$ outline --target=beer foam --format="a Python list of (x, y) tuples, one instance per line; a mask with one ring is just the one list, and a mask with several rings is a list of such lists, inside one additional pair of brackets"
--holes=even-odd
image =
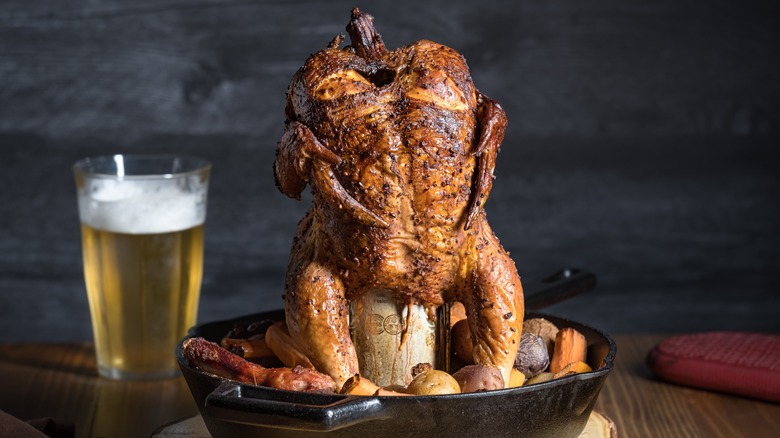
[(130, 234), (142, 234), (176, 232), (200, 225), (205, 223), (207, 184), (192, 178), (181, 184), (168, 180), (128, 181), (100, 180), (90, 181), (79, 195), (79, 208), (81, 222), (95, 229)]

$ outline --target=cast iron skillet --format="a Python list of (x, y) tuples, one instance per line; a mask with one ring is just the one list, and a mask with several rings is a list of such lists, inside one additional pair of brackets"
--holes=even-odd
[[(548, 315), (529, 313), (526, 318), (541, 316), (561, 327), (574, 327), (586, 336), (588, 343), (588, 361), (595, 371), (569, 376), (544, 383), (515, 388), (485, 392), (449, 395), (402, 397), (377, 397), (313, 394), (251, 386), (223, 379), (193, 368), (182, 355), (180, 343), (176, 353), (178, 362), (209, 431), (216, 438), (239, 437), (310, 437), (314, 431), (318, 436), (367, 438), (372, 437), (541, 437), (577, 437), (584, 428), (602, 385), (614, 364), (616, 345), (610, 337), (584, 324)], [(596, 280), (593, 274), (577, 270), (565, 269), (537, 283), (525, 285), (527, 309), (537, 309), (593, 288)], [(194, 326), (187, 337), (201, 337), (217, 342), (235, 325), (267, 319), (283, 320), (283, 311), (279, 310)]]

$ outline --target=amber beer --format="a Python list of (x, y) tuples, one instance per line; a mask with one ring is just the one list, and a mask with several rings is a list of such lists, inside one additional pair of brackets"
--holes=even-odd
[[(106, 170), (76, 171), (79, 198), (85, 283), (88, 295), (99, 374), (107, 377), (121, 379), (170, 377), (176, 374), (175, 345), (196, 321), (202, 276), (204, 229), (208, 168), (189, 170), (172, 166), (170, 173), (131, 175), (137, 157), (123, 157), (122, 174), (111, 176)], [(142, 157), (147, 160), (172, 158)], [(198, 160), (202, 168), (208, 164)], [(145, 167), (144, 172), (153, 171)]]

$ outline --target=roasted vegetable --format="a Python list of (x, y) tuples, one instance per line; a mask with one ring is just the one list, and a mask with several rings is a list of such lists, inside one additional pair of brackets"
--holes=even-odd
[(510, 388), (520, 387), (525, 383), (527, 379), (525, 375), (518, 370), (513, 368), (512, 372), (511, 372), (509, 384), (506, 386)]
[(431, 395), (456, 394), (461, 392), (459, 383), (449, 374), (443, 371), (430, 369), (416, 375), (406, 389), (407, 393), (415, 395)]
[(587, 341), (585, 337), (574, 328), (564, 328), (559, 330), (556, 336), (554, 351), (550, 363), (550, 371), (554, 373), (561, 371), (564, 367), (573, 362), (585, 362), (587, 354)]
[(455, 372), (452, 376), (458, 383), (463, 393), (483, 391), (499, 389), (502, 389), (506, 386), (501, 373), (497, 368), (491, 366), (477, 365), (468, 365)]
[(467, 318), (465, 308), (462, 302), (457, 301), (450, 304), (450, 321), (452, 327), (458, 322)]
[(388, 388), (386, 389), (378, 386), (371, 381), (356, 374), (347, 380), (342, 387), (340, 392), (344, 394), (367, 396), (408, 396), (408, 394), (395, 390), (398, 388)]
[(515, 361), (514, 368), (521, 371), (528, 379), (546, 370), (550, 364), (550, 360), (545, 342), (541, 336), (531, 333), (524, 332), (521, 337), (520, 343)]
[(314, 369), (313, 365), (306, 355), (302, 352), (289, 335), (286, 326), (282, 321), (269, 326), (265, 335), (265, 341), (270, 350), (288, 367), (292, 367), (301, 366), (307, 368)]
[(523, 326), (523, 333), (532, 333), (541, 336), (544, 340), (548, 351), (548, 355), (552, 357), (554, 343), (559, 329), (556, 325), (544, 318), (532, 318), (524, 321)]
[(554, 373), (548, 372), (545, 372), (538, 374), (532, 378), (528, 379), (525, 384), (525, 386), (539, 383), (543, 383), (554, 379), (555, 377)]
[(452, 327), (450, 332), (451, 340), (451, 349), (464, 364), (473, 364), (473, 346), (471, 337), (471, 333), (467, 318), (459, 321)]
[(559, 371), (555, 373), (554, 378), (558, 378), (573, 374), (588, 372), (592, 371), (592, 369), (587, 363), (580, 361), (576, 361), (568, 364)]
[(271, 349), (269, 348), (264, 339), (264, 335), (260, 335), (247, 339), (240, 339), (225, 337), (220, 342), (220, 346), (237, 355), (247, 360), (256, 361), (260, 361), (276, 357)]

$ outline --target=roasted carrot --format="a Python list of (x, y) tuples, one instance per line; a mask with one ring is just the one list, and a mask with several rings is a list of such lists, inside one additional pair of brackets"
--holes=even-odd
[(248, 360), (254, 360), (273, 357), (276, 356), (266, 343), (262, 335), (256, 335), (249, 339), (223, 338), (220, 342), (220, 346)]
[(293, 368), (297, 366), (301, 366), (305, 368), (316, 369), (311, 361), (300, 349), (291, 337), (284, 322), (279, 322), (270, 326), (265, 333), (265, 342), (273, 352), (285, 366)]
[(593, 370), (587, 363), (580, 361), (576, 361), (568, 364), (559, 371), (554, 374), (554, 378), (558, 378), (563, 377), (567, 375), (588, 372)]
[(556, 336), (553, 355), (550, 364), (550, 372), (557, 373), (569, 364), (573, 362), (585, 362), (587, 353), (587, 342), (585, 337), (575, 329), (570, 327), (560, 329)]

